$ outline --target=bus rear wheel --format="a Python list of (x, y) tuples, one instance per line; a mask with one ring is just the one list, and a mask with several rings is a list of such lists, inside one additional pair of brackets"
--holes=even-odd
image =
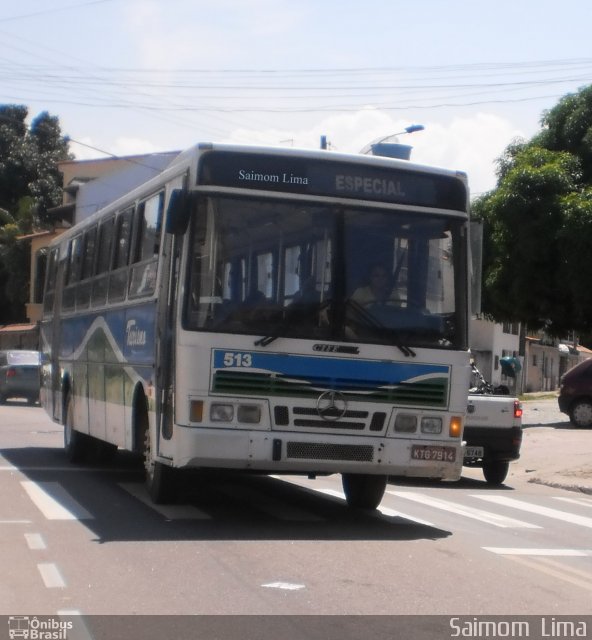
[(387, 484), (387, 476), (383, 475), (355, 474), (346, 473), (342, 475), (342, 483), (347, 503), (349, 507), (369, 510), (376, 509), (382, 500)]

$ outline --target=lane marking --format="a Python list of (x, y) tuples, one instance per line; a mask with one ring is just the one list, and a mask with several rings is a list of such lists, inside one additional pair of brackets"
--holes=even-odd
[(551, 567), (559, 569), (567, 573), (571, 573), (575, 576), (580, 577), (586, 580), (592, 580), (592, 575), (590, 572), (581, 570), (577, 568), (566, 565), (546, 557), (542, 557), (539, 561), (546, 564)]
[(185, 519), (198, 520), (207, 520), (212, 519), (212, 516), (191, 505), (165, 505), (155, 504), (151, 499), (145, 486), (141, 483), (119, 483), (119, 486), (136, 499), (162, 515), (169, 520)]
[(80, 610), (72, 609), (71, 610), (65, 609), (61, 609), (56, 612), (56, 615), (61, 616), (81, 616), (83, 615), (81, 611)]
[(306, 587), (302, 584), (298, 584), (283, 582), (274, 582), (272, 583), (262, 584), (261, 586), (265, 588), (271, 588), (285, 590), (291, 590), (291, 591), (303, 589)]
[(33, 522), (29, 520), (2, 520), (1, 522), (0, 520), (0, 525), (9, 524), (30, 524)]
[(29, 549), (34, 550), (43, 550), (47, 548), (46, 544), (41, 534), (35, 533), (25, 533), (24, 535)]
[(42, 563), (37, 565), (38, 569), (47, 588), (65, 588), (66, 584), (57, 567), (54, 563)]
[(82, 520), (93, 519), (93, 516), (81, 505), (57, 482), (47, 482), (37, 483), (30, 481), (22, 481), (21, 484), (33, 502), (48, 520)]
[(433, 498), (425, 494), (413, 492), (388, 491), (386, 492), (397, 497), (411, 500), (415, 502), (469, 518), (473, 519), (502, 528), (516, 528), (539, 529), (542, 527), (533, 524), (507, 517), (494, 513), (444, 500), (437, 498)]
[(592, 518), (578, 515), (556, 509), (533, 504), (520, 500), (503, 496), (498, 496), (472, 495), (482, 500), (532, 513), (582, 526), (592, 529)]
[(534, 569), (540, 572), (573, 585), (579, 588), (582, 588), (592, 592), (592, 581), (582, 580), (576, 577), (574, 577), (565, 572), (565, 567), (562, 567), (562, 570), (558, 570), (553, 567), (546, 566), (540, 561), (533, 560), (522, 556), (508, 556), (509, 559), (530, 569)]
[(588, 550), (584, 549), (571, 549), (534, 548), (514, 548), (492, 547), (481, 547), (485, 550), (499, 555), (528, 556), (543, 556), (566, 557), (592, 557), (592, 549)]

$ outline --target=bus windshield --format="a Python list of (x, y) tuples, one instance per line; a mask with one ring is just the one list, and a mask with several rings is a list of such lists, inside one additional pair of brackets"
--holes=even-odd
[(223, 197), (201, 197), (192, 218), (184, 319), (185, 329), (262, 336), (258, 343), (264, 344), (281, 337), (450, 349), (466, 348), (464, 259), (466, 248), (466, 220), (459, 217), (391, 208), (349, 206), (288, 200)]

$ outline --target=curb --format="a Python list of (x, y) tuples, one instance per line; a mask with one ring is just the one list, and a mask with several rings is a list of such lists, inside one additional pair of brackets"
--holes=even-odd
[(584, 486), (573, 484), (568, 483), (570, 482), (563, 481), (545, 480), (537, 477), (528, 479), (529, 483), (537, 484), (570, 491), (587, 495), (592, 495), (592, 486)]

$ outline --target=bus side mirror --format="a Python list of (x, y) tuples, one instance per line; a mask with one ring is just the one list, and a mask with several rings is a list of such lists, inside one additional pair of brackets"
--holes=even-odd
[(192, 198), (189, 192), (185, 189), (174, 189), (171, 193), (166, 214), (166, 232), (175, 235), (182, 235), (186, 232), (190, 218)]
[(483, 235), (483, 222), (474, 220), (470, 222), (470, 246), (471, 258), (470, 262), (471, 276), (470, 282), (471, 290), (471, 311), (473, 316), (478, 316), (481, 312), (482, 274)]

